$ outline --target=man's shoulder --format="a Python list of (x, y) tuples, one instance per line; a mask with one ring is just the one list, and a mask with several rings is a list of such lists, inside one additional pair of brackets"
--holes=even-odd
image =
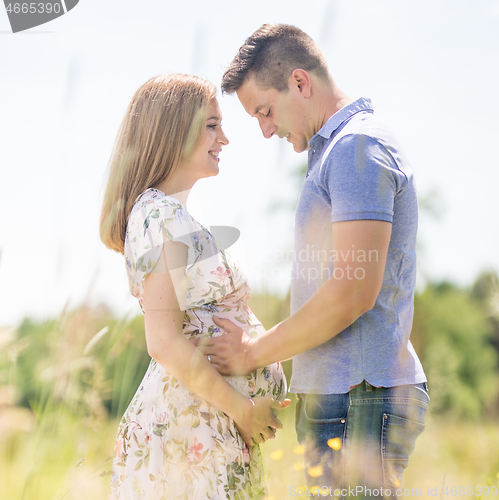
[(406, 159), (403, 153), (398, 140), (390, 128), (381, 120), (371, 112), (361, 112), (354, 115), (347, 121), (343, 125), (327, 142), (323, 150), (323, 164), (329, 157), (330, 159), (352, 155), (357, 155), (361, 153), (370, 154), (388, 154), (395, 159), (396, 164), (406, 163)]
[(363, 112), (357, 113), (344, 123), (343, 125), (332, 138), (333, 142), (338, 143), (343, 137), (350, 136), (363, 136), (379, 142), (390, 141), (396, 141), (394, 134), (389, 127), (372, 112), (365, 111)]
[(395, 138), (388, 128), (370, 112), (362, 112), (354, 115), (339, 128), (324, 145), (322, 160), (322, 164), (329, 159), (333, 159), (344, 158), (352, 155), (367, 154), (374, 149), (383, 149), (392, 144), (396, 144)]

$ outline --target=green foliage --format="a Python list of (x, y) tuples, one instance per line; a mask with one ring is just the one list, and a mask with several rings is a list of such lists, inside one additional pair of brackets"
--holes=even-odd
[[(248, 302), (248, 305), (265, 328), (268, 329), (289, 317), (290, 311), (290, 293), (284, 298), (275, 294), (256, 294), (252, 293)], [(292, 373), (292, 361), (290, 360), (282, 362), (283, 369), (288, 383), (289, 383)]]
[[(26, 319), (18, 329), (15, 338), (0, 354), (0, 382), (16, 388), (17, 404), (32, 409), (38, 417), (62, 405), (74, 415), (89, 420), (122, 416), (147, 368), (150, 359), (146, 351), (142, 315), (127, 321), (114, 318), (103, 306), (95, 308), (82, 307), (77, 310), (63, 313), (59, 318), (40, 322)], [(496, 411), (493, 405), (497, 398), (498, 377), (497, 373), (498, 355), (494, 343), (497, 334), (494, 321), (498, 313), (493, 306), (497, 291), (494, 284), (497, 277), (489, 274), (480, 276), (471, 293), (447, 283), (428, 286), (425, 291), (416, 296), (414, 325), (412, 339), (428, 376), (432, 399), (432, 411), (436, 413), (452, 413), (460, 417), (473, 418)], [(289, 316), (289, 296), (285, 298), (268, 294), (252, 294), (249, 305), (267, 329)], [(285, 369), (288, 380), (291, 375), (291, 362), (285, 362)]]
[(90, 308), (83, 307), (73, 311), (64, 313), (56, 320), (37, 322), (27, 319), (18, 328), (15, 341), (3, 352), (8, 355), (0, 356), (0, 371), (2, 380), (8, 380), (15, 389), (18, 405), (31, 408), (40, 419), (41, 413), (63, 406), (74, 415), (87, 419), (121, 415), (130, 401), (147, 368), (150, 359), (146, 350), (143, 329), (143, 318), (139, 316), (129, 321), (114, 319), (105, 307)]
[(499, 351), (499, 276), (494, 271), (488, 271), (480, 274), (473, 286), (471, 291), (471, 295), (481, 307), (486, 318), (488, 318), (492, 328), (491, 342), (498, 353)]
[(111, 417), (121, 417), (132, 398), (149, 365), (150, 359), (146, 348), (143, 316), (141, 315), (129, 321), (118, 322), (111, 331), (108, 341), (100, 354), (100, 358), (106, 367), (106, 378), (112, 381), (110, 396), (106, 401)]
[(268, 329), (287, 318), (289, 315), (290, 299), (289, 294), (284, 298), (278, 295), (272, 294), (260, 294), (252, 293), (248, 302), (248, 304), (251, 309), (265, 328)]
[(48, 368), (53, 359), (53, 354), (50, 347), (54, 342), (55, 320), (46, 321), (38, 323), (26, 318), (17, 331), (17, 340), (9, 349), (11, 354), (8, 359), (2, 357), (1, 369), (6, 370), (11, 367), (10, 379), (14, 381), (19, 397), (19, 405), (28, 406), (30, 401), (38, 400), (41, 405), (50, 393), (50, 384), (45, 383), (40, 375), (44, 369)]
[[(4, 388), (16, 388), (17, 404), (30, 409), (23, 412), (35, 415), (35, 425), (22, 428), (19, 417), (23, 413), (13, 412), (10, 421), (5, 406), (0, 408), (3, 432), (0, 436), (0, 498), (79, 500), (85, 498), (103, 498), (108, 494), (113, 442), (117, 424), (143, 376), (150, 359), (146, 350), (142, 317), (118, 320), (104, 307), (82, 307), (74, 311), (63, 312), (59, 318), (46, 321), (25, 320), (8, 342), (0, 349), (0, 397)], [(496, 446), (498, 435), (497, 426), (465, 421), (499, 410), (493, 406), (498, 394), (493, 390), (499, 387), (497, 371), (498, 357), (494, 342), (495, 322), (499, 318), (497, 276), (483, 274), (470, 292), (446, 283), (428, 286), (415, 300), (415, 317), (412, 339), (429, 379), (432, 414), (453, 415), (453, 422), (428, 419), (427, 426), (411, 460), (407, 484), (420, 487), (422, 476), (435, 485), (445, 475), (449, 485), (465, 477), (469, 483), (488, 484), (499, 470)], [(269, 490), (276, 499), (290, 496), (284, 485), (303, 485), (302, 456), (294, 430), (292, 408), (279, 415), (285, 425), (276, 438), (263, 447)], [(269, 328), (289, 316), (289, 299), (267, 294), (252, 294), (249, 305), (265, 327)], [(288, 381), (291, 374), (291, 362), (285, 362)]]
[(491, 325), (485, 316), (481, 307), (467, 292), (447, 283), (436, 285), (429, 285), (424, 292), (415, 297), (415, 316), (413, 332), (429, 382), (431, 400), (431, 408), (434, 413), (451, 413), (456, 416), (466, 418), (479, 418), (486, 409), (491, 407), (497, 395), (498, 380), (497, 371), (497, 354), (490, 343)]

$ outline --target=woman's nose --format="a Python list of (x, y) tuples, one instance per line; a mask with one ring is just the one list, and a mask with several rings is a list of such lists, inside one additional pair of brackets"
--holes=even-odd
[(229, 141), (224, 131), (221, 128), (221, 132), (218, 138), (218, 142), (222, 144), (222, 145), (226, 145), (230, 142)]

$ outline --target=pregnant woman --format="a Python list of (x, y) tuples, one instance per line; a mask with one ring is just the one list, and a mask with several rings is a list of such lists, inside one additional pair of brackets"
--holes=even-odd
[(148, 369), (119, 426), (116, 443), (110, 499), (188, 499), (193, 500), (263, 498), (265, 491), (261, 456), (258, 444), (273, 436), (281, 425), (274, 412), (285, 407), (286, 382), (280, 363), (274, 363), (245, 376), (223, 377), (189, 340), (224, 335), (212, 320), (213, 315), (232, 320), (252, 336), (260, 335), (264, 329), (247, 305), (250, 289), (246, 276), (235, 260), (185, 208), (188, 194), (196, 180), (218, 174), (219, 152), (228, 141), (221, 127), (221, 114), (214, 85), (197, 77), (184, 75), (165, 75), (148, 80), (134, 95), (121, 125), (111, 160), (100, 225), (101, 238), (109, 248), (124, 254), (131, 292), (138, 300), (144, 314), (147, 349), (152, 359)]

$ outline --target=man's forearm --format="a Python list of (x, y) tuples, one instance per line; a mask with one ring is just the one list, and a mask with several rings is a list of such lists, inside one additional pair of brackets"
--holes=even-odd
[(320, 287), (318, 291), (292, 316), (270, 329), (264, 334), (251, 341), (250, 348), (248, 352), (250, 366), (254, 369), (267, 365), (273, 362), (284, 360), (320, 345), (332, 338), (349, 326), (365, 312), (372, 308), (373, 304), (366, 295), (364, 286), (356, 280), (348, 282), (330, 279)]
[[(349, 326), (363, 314), (373, 307), (382, 287), (385, 266), (391, 233), (391, 223), (377, 220), (356, 220), (332, 224), (332, 249), (339, 255), (350, 255), (350, 260), (343, 258), (335, 262), (335, 269), (348, 270), (348, 266), (355, 266), (362, 271), (362, 279), (350, 278), (347, 272), (340, 273), (343, 279), (336, 279), (333, 274), (296, 313), (258, 338), (251, 341), (249, 364), (258, 367), (280, 360), (285, 359), (318, 346), (335, 336)], [(377, 257), (374, 261), (356, 261), (350, 252), (352, 248), (370, 253), (374, 250)]]

